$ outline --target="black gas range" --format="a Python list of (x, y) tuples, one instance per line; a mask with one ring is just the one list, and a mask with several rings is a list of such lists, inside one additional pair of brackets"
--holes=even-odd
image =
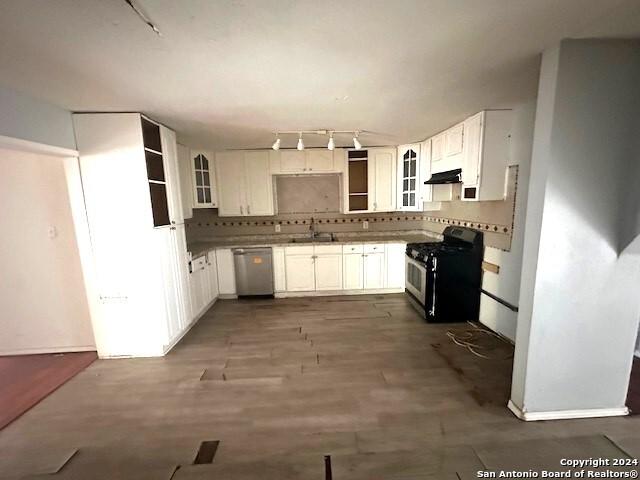
[(429, 322), (454, 322), (477, 321), (479, 316), (481, 281), (482, 277), (483, 237), (482, 232), (465, 227), (449, 226), (444, 229), (442, 242), (426, 243), (411, 243), (406, 246), (406, 291), (413, 304)]

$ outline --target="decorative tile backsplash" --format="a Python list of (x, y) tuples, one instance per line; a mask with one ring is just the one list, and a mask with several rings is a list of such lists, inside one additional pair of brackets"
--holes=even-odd
[[(510, 249), (517, 184), (518, 166), (511, 166), (508, 173), (507, 197), (504, 201), (466, 202), (458, 200), (443, 202), (441, 210), (424, 212), (397, 212), (352, 214), (330, 213), (298, 214), (281, 214), (265, 217), (219, 217), (216, 209), (195, 209), (193, 218), (186, 220), (187, 242), (205, 241), (225, 236), (275, 234), (275, 226), (280, 225), (281, 233), (303, 233), (309, 230), (313, 219), (315, 231), (336, 233), (347, 232), (375, 232), (413, 230), (426, 230), (440, 234), (447, 225), (465, 226), (483, 231), (485, 235), (485, 245), (505, 250)], [(368, 222), (368, 229), (363, 229), (363, 222)]]

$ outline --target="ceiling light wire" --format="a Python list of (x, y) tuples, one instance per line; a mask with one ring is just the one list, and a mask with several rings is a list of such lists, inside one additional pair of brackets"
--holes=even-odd
[(162, 36), (162, 34), (155, 24), (150, 20), (134, 2), (133, 0), (124, 0), (134, 11), (138, 16), (141, 19), (159, 36)]

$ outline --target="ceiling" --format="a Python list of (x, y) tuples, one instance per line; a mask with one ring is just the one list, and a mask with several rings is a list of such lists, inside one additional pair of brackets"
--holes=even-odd
[[(636, 0), (211, 0), (137, 0), (138, 4), (163, 34), (158, 37), (123, 0), (2, 0), (0, 7), (0, 84), (75, 111), (141, 111), (177, 130), (180, 141), (196, 148), (269, 148), (276, 130), (362, 129), (381, 133), (361, 136), (364, 145), (395, 144), (421, 140), (484, 108), (510, 107), (535, 95), (540, 52), (565, 37), (640, 37), (640, 3)], [(307, 138), (306, 146), (325, 144), (327, 139)], [(295, 147), (295, 135), (283, 139), (283, 147)], [(338, 145), (348, 142), (348, 137), (337, 138)]]

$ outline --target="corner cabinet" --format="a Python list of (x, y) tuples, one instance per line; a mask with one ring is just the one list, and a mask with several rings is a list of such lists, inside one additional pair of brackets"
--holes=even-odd
[(420, 168), (422, 160), (421, 155), (421, 144), (412, 144), (410, 145), (403, 145), (398, 147), (398, 163), (397, 170), (398, 182), (397, 189), (398, 193), (397, 204), (397, 210), (410, 211), (421, 210), (422, 206), (421, 183), (421, 172)]
[(506, 176), (510, 155), (510, 145), (512, 122), (512, 110), (494, 110), (492, 111), (483, 111), (467, 119), (464, 123), (465, 137), (462, 168), (462, 201), (470, 201), (504, 200), (506, 193)]
[(89, 299), (98, 354), (101, 358), (120, 356), (160, 356), (167, 352), (188, 328), (192, 320), (189, 286), (187, 253), (178, 169), (175, 133), (163, 126), (137, 113), (116, 114), (112, 113), (73, 114), (85, 202), (87, 221), (92, 243), (91, 282), (95, 285), (96, 294)]
[(269, 151), (236, 152), (217, 152), (215, 159), (217, 175), (219, 180), (218, 205), (220, 216), (267, 216), (274, 215), (274, 203)]
[(193, 188), (193, 208), (217, 208), (217, 198), (214, 163), (214, 155), (208, 152), (202, 151), (191, 151), (192, 182)]

